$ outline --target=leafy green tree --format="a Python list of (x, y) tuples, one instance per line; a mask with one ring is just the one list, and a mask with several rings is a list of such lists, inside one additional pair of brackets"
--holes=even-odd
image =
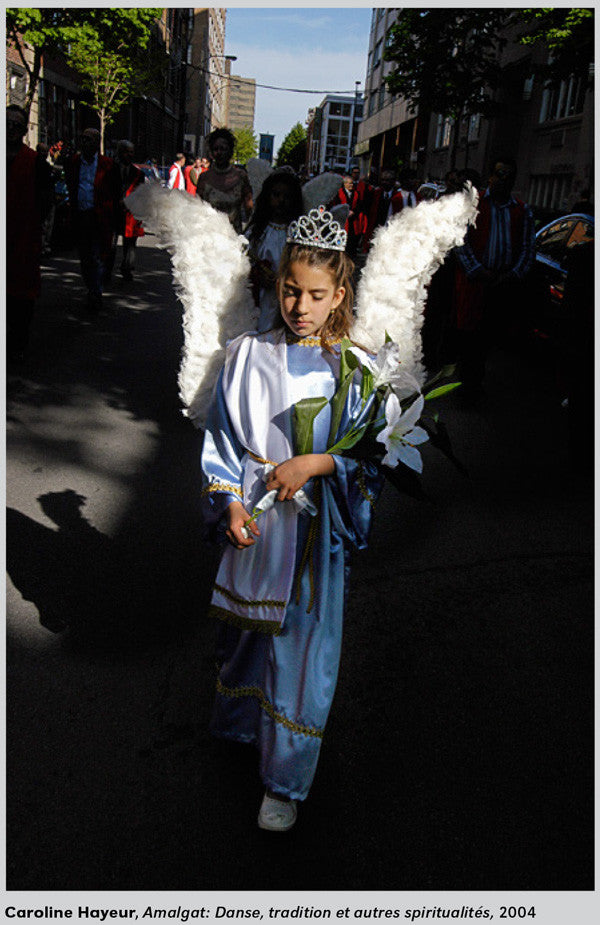
[[(36, 90), (44, 54), (62, 53), (68, 64), (81, 74), (83, 87), (91, 93), (91, 103), (87, 103), (99, 116), (102, 149), (105, 128), (130, 98), (157, 79), (157, 57), (147, 52), (152, 25), (161, 13), (161, 9), (140, 8), (18, 8), (7, 10), (7, 37), (15, 46), (27, 73), (28, 87), (26, 106), (28, 112)], [(33, 63), (29, 65), (25, 51), (25, 44), (33, 50)]]
[[(442, 9), (402, 8), (396, 23), (390, 30), (384, 55), (386, 60), (394, 62), (395, 67), (386, 80), (389, 91), (406, 99), (414, 111), (439, 113), (455, 121), (477, 114), (490, 117), (498, 113), (498, 105), (494, 98), (494, 92), (499, 85), (501, 73), (499, 52), (506, 42), (500, 32), (509, 19), (510, 11), (502, 8)], [(457, 132), (455, 131), (450, 160), (454, 167), (456, 156)]]
[(298, 121), (287, 134), (278, 150), (276, 157), (276, 166), (280, 167), (288, 165), (297, 170), (305, 163), (307, 144), (307, 138), (305, 129)]
[(258, 151), (258, 140), (251, 127), (244, 126), (233, 130), (233, 134), (235, 138), (235, 142), (233, 156), (235, 161), (240, 164), (245, 165), (248, 160), (256, 156)]
[(527, 24), (519, 42), (524, 45), (545, 44), (550, 54), (550, 60), (546, 65), (537, 68), (538, 75), (542, 78), (556, 83), (573, 75), (589, 79), (589, 67), (594, 58), (594, 13), (592, 9), (572, 8), (535, 8), (519, 10), (519, 20), (525, 19)]
[[(390, 30), (384, 57), (396, 65), (386, 80), (390, 93), (404, 97), (415, 111), (439, 113), (456, 121), (478, 114), (491, 118), (498, 114), (500, 107), (495, 97), (502, 78), (500, 52), (506, 44), (509, 31), (516, 33), (514, 38), (524, 45), (544, 43), (550, 55), (549, 64), (536, 66), (537, 78), (557, 82), (572, 75), (587, 76), (593, 56), (593, 11), (589, 9), (545, 8), (512, 10), (490, 7), (484, 8), (444, 9), (402, 8), (396, 23)], [(450, 163), (455, 164), (458, 133), (454, 132)]]
[[(29, 113), (39, 80), (44, 54), (60, 52), (61, 48), (66, 48), (77, 27), (78, 17), (84, 10), (46, 7), (37, 9), (33, 8), (7, 8), (6, 13), (6, 32), (7, 42), (14, 46), (27, 75), (27, 91), (24, 109)], [(33, 51), (33, 61), (30, 60), (26, 52), (27, 46)]]
[(86, 104), (98, 114), (102, 152), (104, 147), (104, 132), (121, 108), (136, 94), (143, 91), (147, 92), (148, 85), (156, 79), (157, 63), (156, 56), (148, 55), (146, 50), (150, 41), (151, 27), (161, 13), (161, 9), (137, 8), (97, 8), (84, 11), (88, 14), (69, 43), (67, 62), (82, 76), (82, 86), (90, 92), (91, 102)]

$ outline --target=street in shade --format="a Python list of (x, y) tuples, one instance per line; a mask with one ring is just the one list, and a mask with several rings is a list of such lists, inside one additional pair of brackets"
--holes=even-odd
[(481, 404), (468, 408), (456, 391), (439, 408), (467, 477), (429, 447), (424, 448), (423, 500), (386, 488), (377, 509), (370, 548), (354, 557), (340, 678), (313, 788), (293, 831), (279, 838), (255, 828), (261, 790), (253, 748), (214, 742), (207, 731), (214, 685), (214, 627), (205, 616), (218, 554), (203, 536), (199, 510), (199, 434), (181, 414), (176, 381), (182, 338), (179, 309), (170, 281), (168, 258), (148, 237), (140, 249), (134, 282), (116, 282), (104, 299), (113, 312), (90, 319), (77, 310), (82, 299), (76, 257), (67, 249), (47, 259), (28, 360), (8, 373), (7, 477), (8, 665), (7, 779), (8, 785), (7, 887), (11, 890), (556, 890), (592, 889), (592, 483), (581, 442), (569, 438), (569, 414), (555, 352), (530, 343), (506, 344), (492, 352)]

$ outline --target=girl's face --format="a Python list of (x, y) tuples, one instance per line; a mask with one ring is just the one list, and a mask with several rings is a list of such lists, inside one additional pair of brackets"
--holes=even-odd
[(330, 315), (341, 303), (345, 294), (345, 287), (336, 288), (335, 279), (330, 271), (321, 267), (314, 267), (302, 262), (295, 261), (290, 264), (283, 282), (281, 301), (281, 311), (283, 319), (290, 330), (299, 337), (309, 336), (318, 334)]
[(273, 186), (269, 195), (269, 200), (270, 214), (275, 222), (284, 222), (288, 219), (291, 209), (291, 196), (289, 188), (285, 182), (276, 182)]

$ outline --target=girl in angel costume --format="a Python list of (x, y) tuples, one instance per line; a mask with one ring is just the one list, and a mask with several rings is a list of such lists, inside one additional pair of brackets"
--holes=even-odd
[[(350, 549), (366, 547), (374, 502), (381, 488), (382, 474), (375, 462), (326, 452), (330, 440), (331, 408), (327, 403), (314, 418), (312, 452), (296, 455), (292, 408), (299, 400), (331, 398), (340, 374), (340, 339), (347, 334), (363, 345), (353, 351), (367, 363), (389, 334), (399, 346), (402, 366), (422, 383), (420, 332), (427, 283), (448, 249), (462, 243), (468, 222), (474, 220), (476, 199), (472, 190), (404, 211), (378, 232), (360, 283), (354, 318), (351, 282), (353, 264), (345, 254), (345, 233), (322, 206), (290, 225), (277, 283), (281, 314), (277, 327), (259, 334), (254, 328), (248, 281), (249, 262), (241, 242), (227, 223), (206, 204), (148, 185), (131, 195), (131, 211), (153, 229), (172, 254), (174, 278), (184, 307), (184, 350), (178, 385), (187, 415), (205, 431), (202, 459), (203, 501), (207, 522), (224, 523), (229, 544), (224, 550), (213, 591), (210, 614), (221, 621), (217, 691), (211, 726), (213, 734), (258, 746), (261, 779), (266, 789), (257, 820), (261, 828), (283, 832), (295, 824), (298, 802), (306, 798), (313, 780), (338, 674)], [(344, 433), (369, 412), (372, 395), (362, 401), (359, 380), (351, 381), (337, 433)], [(278, 500), (255, 521), (250, 516), (267, 493)]]

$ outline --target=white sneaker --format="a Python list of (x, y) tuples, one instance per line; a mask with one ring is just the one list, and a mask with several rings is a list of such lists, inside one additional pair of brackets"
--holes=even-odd
[(284, 801), (272, 798), (265, 794), (258, 816), (258, 826), (262, 829), (272, 831), (287, 831), (293, 826), (297, 818), (297, 812), (296, 801), (292, 800)]

